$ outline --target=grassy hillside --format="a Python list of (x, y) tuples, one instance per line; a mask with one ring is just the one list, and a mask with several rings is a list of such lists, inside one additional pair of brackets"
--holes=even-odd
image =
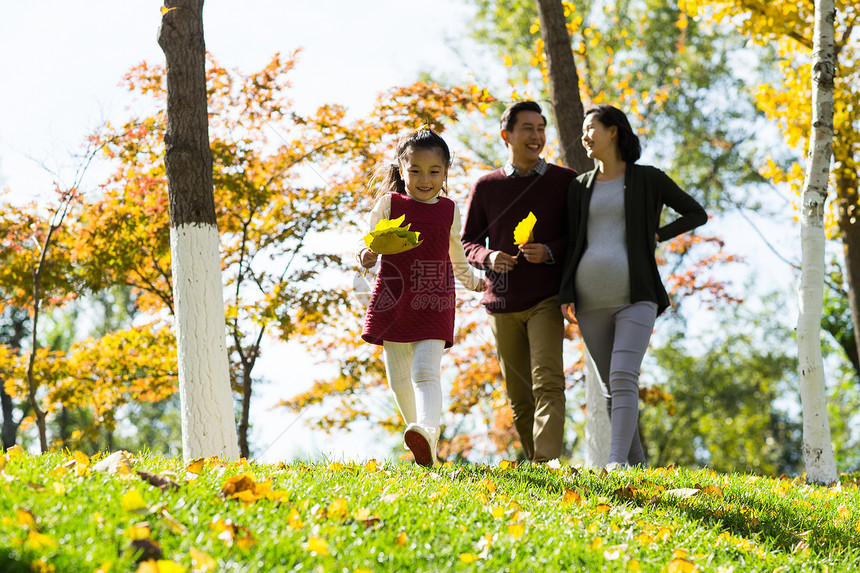
[(802, 480), (774, 479), (667, 468), (610, 473), (540, 466), (447, 465), (430, 470), (404, 463), (351, 463), (264, 465), (203, 460), (187, 466), (178, 460), (147, 454), (120, 462), (108, 471), (93, 467), (101, 457), (57, 452), (36, 457), (14, 449), (0, 459), (3, 481), (0, 490), (0, 570), (78, 572), (173, 571), (548, 571), (846, 571), (860, 568), (860, 478), (844, 475), (842, 484), (831, 488), (805, 485)]

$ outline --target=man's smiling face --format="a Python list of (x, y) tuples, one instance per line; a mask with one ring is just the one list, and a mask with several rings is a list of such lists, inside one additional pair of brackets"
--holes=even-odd
[(520, 111), (516, 116), (515, 124), (511, 130), (502, 130), (502, 136), (509, 148), (511, 162), (518, 170), (529, 169), (538, 163), (546, 141), (545, 129), (546, 125), (540, 113), (533, 111)]

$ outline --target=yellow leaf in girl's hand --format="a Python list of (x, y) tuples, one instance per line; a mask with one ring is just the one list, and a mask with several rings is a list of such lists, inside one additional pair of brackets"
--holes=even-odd
[(517, 224), (514, 230), (514, 244), (519, 245), (523, 245), (533, 241), (533, 230), (537, 220), (535, 215), (530, 211), (527, 216)]
[(364, 239), (365, 243), (373, 252), (384, 255), (398, 254), (412, 249), (420, 245), (422, 241), (418, 240), (420, 232), (410, 231), (410, 224), (402, 225), (405, 220), (405, 215), (395, 219), (383, 219), (379, 221), (373, 231), (367, 234)]

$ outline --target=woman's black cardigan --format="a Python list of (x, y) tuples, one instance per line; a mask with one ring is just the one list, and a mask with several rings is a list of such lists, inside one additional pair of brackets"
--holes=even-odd
[[(660, 170), (654, 167), (628, 163), (625, 174), (624, 191), (625, 225), (629, 270), (631, 303), (650, 301), (658, 304), (658, 315), (669, 306), (669, 298), (658, 271), (654, 253), (656, 248), (655, 235), (662, 241), (672, 238), (706, 223), (708, 216), (703, 207)], [(568, 245), (559, 297), (559, 304), (576, 303), (575, 280), (577, 267), (586, 248), (588, 212), (597, 168), (579, 176), (571, 182), (568, 191)], [(662, 210), (665, 204), (680, 214), (678, 218), (662, 227), (658, 227)]]

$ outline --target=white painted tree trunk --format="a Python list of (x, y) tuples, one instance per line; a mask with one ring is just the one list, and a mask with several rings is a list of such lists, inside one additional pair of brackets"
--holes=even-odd
[(826, 393), (820, 337), (825, 260), (824, 209), (827, 193), (832, 153), (833, 121), (833, 87), (835, 64), (834, 38), (835, 0), (816, 0), (813, 55), (812, 94), (813, 117), (809, 142), (806, 177), (802, 194), (800, 216), (801, 228), (802, 265), (797, 332), (801, 400), (803, 415), (803, 456), (808, 482), (824, 484), (835, 482), (838, 478), (832, 446), (826, 403)]
[(225, 458), (237, 458), (239, 454), (227, 357), (225, 320), (218, 233), (217, 226), (197, 223), (171, 228), (171, 249), (178, 360), (183, 456), (187, 460), (213, 456)]
[(611, 440), (611, 429), (609, 416), (607, 410), (607, 402), (602, 390), (597, 369), (590, 354), (585, 349), (586, 415), (585, 442), (585, 467), (602, 468), (608, 463)]

